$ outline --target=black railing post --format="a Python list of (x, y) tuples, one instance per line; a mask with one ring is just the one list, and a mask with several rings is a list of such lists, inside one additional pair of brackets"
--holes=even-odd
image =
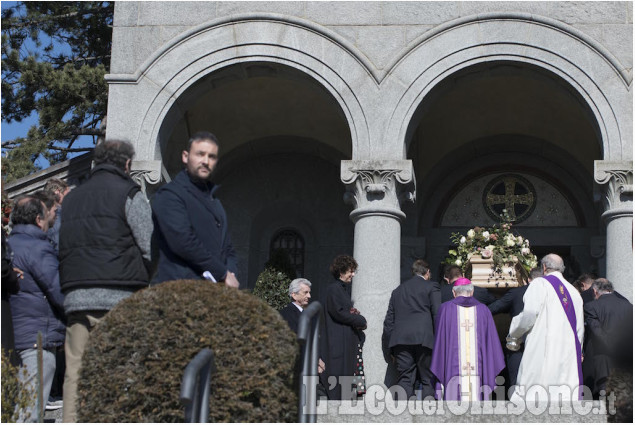
[(216, 370), (213, 352), (211, 349), (205, 348), (198, 353), (190, 362), (186, 367), (182, 379), (180, 399), (185, 407), (185, 422), (190, 423), (204, 423), (208, 422), (209, 414), (209, 404), (211, 376)]
[(299, 379), (299, 393), (298, 422), (303, 423), (315, 423), (317, 420), (317, 391), (316, 387), (318, 383), (319, 340), (320, 326), (320, 320), (322, 313), (322, 307), (320, 303), (316, 301), (310, 304), (302, 313), (299, 320), (297, 338), (300, 343), (303, 363)]

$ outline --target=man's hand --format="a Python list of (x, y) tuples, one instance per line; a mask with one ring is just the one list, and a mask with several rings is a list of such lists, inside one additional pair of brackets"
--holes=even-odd
[(239, 288), (239, 282), (236, 277), (234, 273), (228, 271), (225, 280), (225, 284), (227, 287), (238, 288)]
[(24, 272), (20, 269), (16, 267), (13, 267), (13, 270), (16, 274), (19, 279), (24, 279)]
[(318, 373), (323, 373), (325, 369), (325, 364), (321, 358), (319, 358), (318, 361)]

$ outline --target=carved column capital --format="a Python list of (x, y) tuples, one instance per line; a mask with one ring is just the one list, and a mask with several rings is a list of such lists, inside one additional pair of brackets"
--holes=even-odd
[(405, 214), (401, 211), (400, 202), (415, 200), (415, 179), (411, 160), (348, 160), (341, 163), (341, 179), (347, 186), (347, 191), (344, 197), (346, 203), (352, 204), (356, 209), (350, 215), (355, 220), (364, 215), (384, 215), (393, 216), (401, 219), (405, 218)]
[(138, 161), (132, 161), (130, 175), (133, 180), (140, 185), (143, 192), (146, 193), (146, 188), (147, 184), (153, 185), (158, 184), (161, 180), (161, 175), (162, 165), (161, 161), (149, 160), (142, 160)]
[(603, 201), (605, 208), (605, 213), (610, 215), (626, 213), (630, 210), (630, 215), (632, 216), (633, 176), (633, 162), (629, 160), (621, 161), (612, 161), (596, 160), (594, 164), (595, 168), (594, 176), (595, 182), (603, 186)]

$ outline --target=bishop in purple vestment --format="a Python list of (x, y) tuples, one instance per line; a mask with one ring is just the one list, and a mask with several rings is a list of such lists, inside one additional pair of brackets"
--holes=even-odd
[(455, 298), (441, 305), (436, 320), (436, 334), (430, 369), (444, 388), (443, 399), (473, 401), (487, 399), (496, 386), (495, 379), (505, 366), (503, 353), (498, 335), (491, 313), (487, 307), (472, 297), (474, 288), (469, 279), (461, 278), (455, 282), (453, 289)]

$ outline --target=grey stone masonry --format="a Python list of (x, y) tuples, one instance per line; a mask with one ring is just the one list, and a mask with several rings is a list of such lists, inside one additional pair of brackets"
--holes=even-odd
[(152, 52), (176, 35), (169, 27), (177, 27), (179, 31), (221, 18), (235, 15), (261, 13), (271, 13), (301, 18), (333, 30), (341, 34), (363, 52), (376, 67), (383, 69), (395, 53), (408, 48), (413, 39), (411, 34), (422, 34), (438, 26), (458, 18), (492, 12), (518, 12), (551, 18), (578, 29), (602, 44), (628, 69), (632, 69), (632, 2), (408, 2), (204, 2), (126, 2), (116, 2), (113, 43), (112, 73), (132, 72), (148, 58)]
[(602, 186), (602, 194), (605, 211), (602, 216), (603, 220), (606, 225), (606, 242), (607, 250), (606, 254), (607, 270), (606, 276), (613, 284), (616, 290), (633, 302), (633, 247), (632, 243), (633, 231), (633, 161), (595, 161), (595, 181)]

